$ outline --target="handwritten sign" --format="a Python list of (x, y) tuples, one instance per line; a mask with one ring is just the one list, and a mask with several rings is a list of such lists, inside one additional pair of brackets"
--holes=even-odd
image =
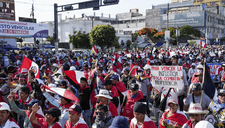
[(151, 82), (153, 87), (160, 88), (162, 87), (167, 88), (175, 88), (182, 89), (184, 87), (184, 83), (181, 77), (183, 76), (183, 71), (181, 70), (183, 70), (182, 66), (151, 66), (152, 80)]
[(222, 66), (221, 65), (220, 63), (207, 63), (207, 64), (210, 68), (210, 74), (212, 79), (216, 74), (217, 69)]

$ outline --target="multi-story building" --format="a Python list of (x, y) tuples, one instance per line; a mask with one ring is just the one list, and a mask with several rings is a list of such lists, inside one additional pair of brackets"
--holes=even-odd
[[(202, 3), (197, 5), (196, 1), (190, 0), (181, 1), (179, 0), (173, 0), (169, 5), (168, 23), (168, 27), (180, 27), (185, 25), (189, 25), (199, 30), (200, 30), (202, 37), (206, 37), (208, 43), (212, 44), (216, 42), (225, 43), (224, 41), (225, 37), (225, 9), (223, 6), (215, 5), (215, 4), (210, 6), (210, 1), (214, 1), (212, 0), (206, 0), (206, 5), (203, 0)], [(164, 4), (160, 5), (152, 6), (152, 9), (147, 9), (146, 12), (146, 27), (155, 28), (159, 30), (165, 29), (167, 26), (167, 16), (166, 11), (168, 7), (168, 4)]]

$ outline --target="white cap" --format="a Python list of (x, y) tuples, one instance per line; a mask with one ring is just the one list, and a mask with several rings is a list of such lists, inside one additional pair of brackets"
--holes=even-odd
[(204, 68), (203, 65), (200, 64), (196, 67), (198, 68), (202, 68), (203, 69)]
[(109, 99), (113, 99), (112, 98), (110, 95), (108, 90), (104, 89), (100, 89), (100, 90), (99, 94), (95, 96), (96, 98), (100, 97), (104, 97)]
[(51, 66), (58, 67), (58, 64), (55, 63)]
[(191, 66), (196, 66), (195, 63), (192, 63)]
[(76, 70), (75, 66), (71, 66), (69, 70)]
[(144, 70), (150, 69), (152, 67), (148, 64), (147, 63), (144, 67)]
[(26, 68), (22, 68), (21, 73), (24, 74), (28, 73), (28, 70)]
[(11, 110), (8, 104), (4, 102), (0, 102), (0, 111), (3, 110), (11, 111)]
[(203, 120), (199, 122), (194, 126), (197, 128), (214, 128), (214, 127), (210, 122)]

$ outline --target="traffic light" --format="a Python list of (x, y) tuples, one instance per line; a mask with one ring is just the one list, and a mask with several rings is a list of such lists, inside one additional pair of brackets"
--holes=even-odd
[(119, 0), (104, 0), (103, 3), (106, 4), (118, 4), (119, 2)]

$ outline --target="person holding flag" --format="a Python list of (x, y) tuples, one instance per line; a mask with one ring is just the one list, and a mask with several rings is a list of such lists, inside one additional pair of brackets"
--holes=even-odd
[(61, 126), (64, 128), (64, 126), (65, 122), (69, 119), (68, 115), (68, 111), (69, 107), (70, 107), (74, 104), (72, 100), (69, 99), (62, 96), (59, 97), (61, 97), (60, 101), (58, 101), (54, 98), (47, 92), (46, 91), (46, 86), (41, 86), (41, 90), (43, 93), (43, 94), (50, 103), (55, 106), (61, 110), (61, 114), (60, 118)]

